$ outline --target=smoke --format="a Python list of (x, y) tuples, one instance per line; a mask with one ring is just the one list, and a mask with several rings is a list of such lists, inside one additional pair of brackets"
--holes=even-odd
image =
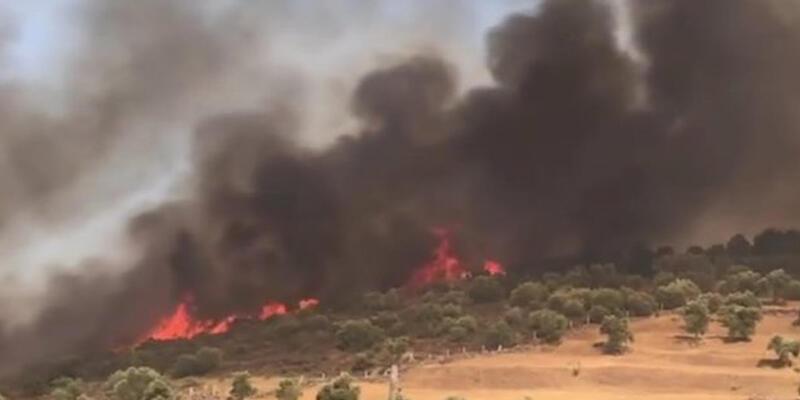
[[(197, 315), (206, 319), (255, 310), (268, 299), (291, 301), (311, 295), (333, 303), (364, 289), (402, 284), (430, 255), (436, 240), (431, 227), (451, 228), (468, 263), (490, 257), (516, 269), (535, 268), (545, 258), (567, 254), (608, 254), (641, 241), (683, 241), (701, 231), (696, 224), (752, 229), (757, 224), (796, 220), (794, 180), (800, 93), (795, 75), (800, 68), (800, 9), (781, 1), (741, 0), (603, 2), (578, 0), (544, 0), (534, 12), (513, 14), (488, 34), (486, 64), (492, 82), (466, 90), (476, 79), (460, 48), (397, 45), (399, 56), (385, 57), (341, 74), (338, 66), (321, 63), (300, 72), (280, 62), (293, 57), (280, 47), (298, 41), (282, 27), (263, 27), (257, 15), (302, 16), (315, 28), (306, 41), (331, 45), (321, 38), (375, 31), (351, 29), (349, 25), (380, 10), (337, 4), (352, 13), (298, 11), (294, 2), (236, 6), (224, 13), (190, 7), (188, 3), (153, 1), (130, 3), (89, 2), (83, 13), (92, 39), (74, 65), (74, 94), (58, 117), (35, 115), (12, 94), (0, 109), (11, 129), (2, 135), (5, 169), (2, 213), (4, 224), (20, 209), (49, 221), (76, 217), (62, 196), (88, 176), (116, 171), (113, 154), (135, 169), (147, 165), (179, 186), (163, 190), (181, 195), (129, 206), (124, 258), (84, 263), (82, 267), (48, 275), (38, 311), (16, 318), (0, 339), (1, 367), (8, 368), (67, 351), (87, 351), (129, 341), (146, 332), (186, 294), (194, 296)], [(174, 143), (185, 145), (185, 164), (158, 163), (159, 155), (142, 156), (130, 150), (133, 142), (146, 154)], [(458, 38), (466, 32), (423, 24), (422, 36)], [(79, 199), (117, 204), (119, 197), (77, 190)], [(317, 92), (319, 75), (332, 78), (334, 90)], [(280, 39), (264, 41), (253, 39), (272, 32)], [(3, 305), (0, 317), (20, 312)], [(470, 13), (456, 7), (441, 15)], [(324, 104), (335, 111), (320, 118)]]

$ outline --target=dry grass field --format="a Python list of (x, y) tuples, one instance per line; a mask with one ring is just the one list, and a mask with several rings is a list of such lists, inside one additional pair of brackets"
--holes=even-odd
[[(602, 340), (595, 326), (579, 329), (568, 335), (561, 346), (553, 348), (543, 347), (524, 351), (482, 355), (446, 363), (422, 364), (411, 368), (403, 374), (402, 381), (405, 395), (413, 400), (442, 400), (453, 394), (472, 400), (582, 400), (630, 399), (667, 400), (796, 399), (800, 376), (791, 368), (758, 367), (760, 360), (771, 359), (774, 355), (766, 350), (767, 343), (774, 334), (800, 338), (800, 329), (790, 325), (796, 314), (784, 308), (783, 313), (768, 312), (750, 343), (724, 343), (724, 329), (715, 323), (705, 339), (697, 346), (681, 337), (681, 320), (673, 315), (637, 320), (631, 324), (636, 339), (631, 352), (621, 356), (602, 355), (593, 345)], [(363, 400), (386, 399), (387, 384), (379, 382), (360, 382)], [(272, 397), (264, 394), (276, 388), (277, 378), (255, 377), (254, 382), (265, 398)], [(224, 379), (213, 379), (206, 382), (221, 390), (228, 384)], [(304, 399), (313, 399), (317, 387), (305, 389)], [(576, 377), (573, 373), (577, 365), (580, 371)]]

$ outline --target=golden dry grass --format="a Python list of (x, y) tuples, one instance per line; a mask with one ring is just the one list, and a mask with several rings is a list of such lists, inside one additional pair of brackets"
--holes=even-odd
[[(766, 351), (767, 342), (775, 334), (800, 338), (800, 328), (792, 327), (793, 314), (766, 315), (750, 343), (723, 343), (723, 327), (714, 324), (705, 340), (697, 346), (680, 338), (681, 324), (679, 317), (670, 315), (634, 321), (631, 326), (636, 338), (631, 352), (621, 356), (604, 355), (592, 345), (602, 340), (595, 325), (572, 332), (557, 348), (538, 348), (521, 352), (483, 355), (442, 364), (417, 365), (403, 374), (404, 393), (413, 400), (442, 400), (451, 395), (462, 396), (470, 400), (521, 400), (527, 397), (536, 400), (605, 400), (609, 399), (688, 400), (757, 399), (796, 399), (800, 376), (790, 368), (778, 369), (758, 366), (759, 360), (771, 358), (772, 354)], [(386, 383), (361, 382), (363, 400), (385, 399), (387, 395)], [(275, 389), (278, 378), (255, 377), (254, 382), (262, 394)], [(221, 390), (228, 385), (224, 379), (205, 382)], [(317, 387), (305, 390), (304, 399), (313, 399)], [(581, 365), (578, 377), (572, 374), (574, 365)]]

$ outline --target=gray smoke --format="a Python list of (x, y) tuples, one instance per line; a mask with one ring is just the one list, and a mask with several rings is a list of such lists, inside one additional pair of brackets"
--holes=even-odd
[[(92, 23), (112, 53), (117, 50), (116, 37), (130, 38), (137, 49), (133, 70), (156, 74), (135, 77), (110, 67), (98, 82), (125, 82), (100, 99), (115, 99), (94, 123), (102, 133), (132, 118), (167, 120), (176, 112), (203, 113), (189, 140), (191, 181), (187, 196), (163, 203), (132, 218), (127, 238), (137, 251), (122, 276), (104, 274), (102, 265), (51, 279), (43, 313), (27, 327), (0, 338), (0, 350), (10, 351), (9, 366), (57, 352), (105, 348), (141, 335), (188, 293), (194, 297), (197, 317), (216, 318), (235, 312), (253, 312), (268, 299), (294, 301), (310, 295), (334, 304), (364, 289), (401, 285), (429, 256), (436, 242), (431, 227), (452, 229), (467, 264), (476, 265), (485, 257), (499, 260), (512, 269), (535, 269), (548, 257), (578, 253), (602, 256), (642, 241), (680, 241), (714, 214), (713, 223), (748, 228), (774, 220), (795, 221), (797, 190), (788, 184), (796, 175), (799, 84), (794, 75), (800, 68), (800, 8), (776, 0), (646, 0), (626, 2), (629, 42), (621, 41), (618, 10), (601, 1), (553, 0), (543, 2), (535, 13), (511, 15), (488, 35), (487, 65), (494, 82), (462, 94), (459, 83), (460, 60), (429, 51), (393, 60), (356, 77), (348, 102), (355, 129), (328, 147), (310, 147), (305, 139), (303, 81), (271, 81), (278, 89), (266, 104), (245, 103), (222, 112), (213, 109), (214, 85), (207, 85), (250, 52), (245, 12), (221, 25), (221, 32), (209, 35), (186, 21), (203, 21), (202, 16), (184, 17), (190, 8), (161, 9), (163, 2), (126, 4), (118, 14), (138, 16), (129, 33), (110, 22)], [(21, 182), (63, 182), (97, 166), (81, 158), (55, 175), (28, 176)], [(152, 26), (153, 50), (142, 44), (139, 25)], [(105, 138), (91, 139), (89, 151), (102, 151)], [(44, 194), (52, 184), (36, 183)]]

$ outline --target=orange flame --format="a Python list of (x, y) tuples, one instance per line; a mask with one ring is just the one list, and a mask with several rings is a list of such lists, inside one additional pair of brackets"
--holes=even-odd
[(499, 262), (491, 260), (486, 260), (483, 266), (483, 270), (487, 272), (491, 276), (505, 276), (506, 272), (503, 266)]
[(449, 282), (461, 279), (465, 276), (467, 272), (463, 267), (459, 259), (454, 253), (450, 240), (450, 235), (449, 231), (440, 228), (436, 228), (431, 231), (439, 238), (439, 243), (434, 252), (432, 260), (414, 273), (409, 284), (413, 287), (418, 287), (441, 281)]
[[(160, 321), (156, 327), (146, 337), (158, 341), (164, 341), (182, 339), (190, 339), (201, 334), (216, 335), (228, 332), (233, 324), (238, 320), (254, 319), (263, 320), (276, 316), (285, 314), (289, 311), (285, 304), (272, 301), (267, 302), (261, 309), (260, 313), (256, 316), (230, 315), (220, 320), (200, 320), (193, 317), (191, 311), (193, 304), (192, 296), (187, 296), (182, 302), (178, 304), (174, 312)], [(298, 305), (299, 310), (317, 306), (320, 300), (313, 298), (308, 298), (300, 301)]]

